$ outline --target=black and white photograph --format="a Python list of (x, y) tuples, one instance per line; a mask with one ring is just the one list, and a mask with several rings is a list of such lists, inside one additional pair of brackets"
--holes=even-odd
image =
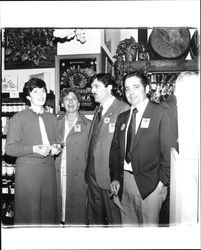
[(0, 143), (1, 147), (1, 244), (3, 250), (26, 249), (195, 249), (201, 248), (200, 233), (200, 1), (147, 0), (149, 1), (6, 1), (0, 2), (1, 60), (1, 120), (2, 130)]

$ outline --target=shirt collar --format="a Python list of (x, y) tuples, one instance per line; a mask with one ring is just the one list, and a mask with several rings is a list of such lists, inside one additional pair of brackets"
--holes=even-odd
[(101, 113), (105, 113), (114, 101), (115, 99), (115, 97), (113, 96), (110, 98), (105, 102), (104, 103), (102, 106), (103, 106), (103, 112)]
[(43, 115), (45, 112), (44, 108), (41, 112), (37, 112), (35, 111), (30, 107), (27, 109), (29, 110), (33, 113), (39, 116)]
[(145, 109), (149, 101), (149, 100), (147, 97), (145, 100), (137, 105), (135, 106), (137, 107), (131, 106), (132, 111), (134, 108), (137, 108), (138, 112), (144, 112)]

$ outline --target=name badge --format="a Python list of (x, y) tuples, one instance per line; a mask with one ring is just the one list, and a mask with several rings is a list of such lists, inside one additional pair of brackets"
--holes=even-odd
[(77, 132), (81, 132), (81, 125), (80, 124), (76, 124), (75, 126), (74, 124), (74, 131)]
[(115, 123), (109, 123), (109, 132), (112, 133), (115, 131)]
[(149, 127), (150, 119), (151, 118), (143, 118), (141, 124), (141, 128), (148, 128)]

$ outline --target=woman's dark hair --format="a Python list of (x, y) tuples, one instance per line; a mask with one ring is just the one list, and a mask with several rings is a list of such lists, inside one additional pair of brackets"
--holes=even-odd
[(91, 83), (96, 79), (104, 84), (106, 88), (108, 85), (112, 85), (112, 87), (111, 94), (116, 97), (119, 98), (120, 94), (120, 91), (118, 86), (116, 82), (116, 80), (111, 74), (107, 73), (101, 73), (94, 75), (91, 80)]
[(133, 72), (126, 74), (123, 79), (123, 85), (125, 89), (125, 83), (126, 79), (127, 79), (134, 76), (140, 79), (142, 84), (144, 87), (145, 89), (146, 87), (149, 83), (149, 79), (148, 78), (143, 71), (133, 71)]
[(81, 101), (81, 97), (76, 88), (71, 88), (73, 87), (69, 88), (66, 88), (61, 91), (60, 100), (60, 104), (63, 103), (64, 98), (69, 95), (70, 92), (74, 93), (78, 100), (79, 103)]
[(36, 78), (31, 78), (29, 81), (25, 82), (23, 89), (23, 98), (26, 103), (26, 104), (30, 106), (30, 101), (25, 97), (30, 96), (30, 92), (35, 88), (44, 88), (47, 94), (47, 89), (46, 84), (42, 79)]

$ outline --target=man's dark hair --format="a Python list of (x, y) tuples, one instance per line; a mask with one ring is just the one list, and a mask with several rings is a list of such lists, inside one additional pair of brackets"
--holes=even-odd
[(104, 84), (106, 88), (108, 85), (112, 85), (112, 87), (111, 94), (116, 97), (119, 98), (120, 96), (120, 91), (118, 86), (116, 82), (116, 80), (111, 74), (107, 73), (99, 73), (95, 75), (94, 75), (91, 80), (91, 83), (96, 79)]
[(133, 71), (133, 72), (126, 74), (123, 79), (123, 85), (125, 89), (125, 83), (126, 79), (127, 79), (134, 76), (140, 79), (142, 84), (144, 87), (145, 89), (146, 87), (149, 83), (149, 79), (148, 78), (143, 71)]
[(24, 100), (26, 103), (26, 104), (30, 106), (30, 101), (25, 97), (30, 96), (30, 92), (35, 88), (44, 88), (47, 94), (47, 89), (46, 84), (42, 79), (36, 78), (31, 78), (29, 81), (25, 82), (23, 89), (23, 96)]

